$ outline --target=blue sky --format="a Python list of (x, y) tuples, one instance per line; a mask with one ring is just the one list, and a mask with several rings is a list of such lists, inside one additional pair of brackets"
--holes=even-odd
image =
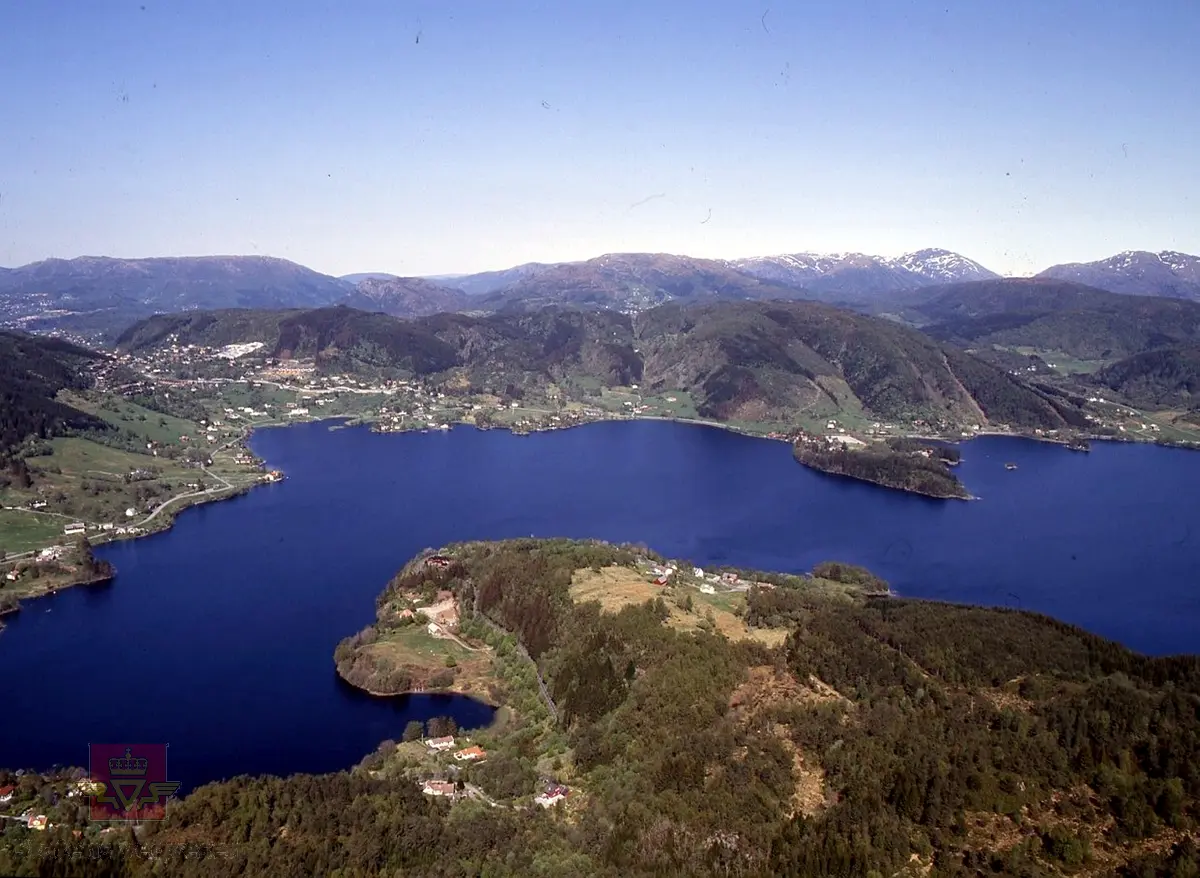
[(957, 250), (1003, 273), (1026, 274), (1056, 262), (1092, 260), (1126, 249), (1200, 251), (1200, 173), (1197, 169), (1200, 3), (1028, 0), (999, 3), (838, 0), (834, 2), (415, 2), (202, 1), (0, 2), (0, 266), (82, 254), (125, 256), (255, 253), (284, 257), (332, 274), (377, 270), (406, 274), (469, 272), (533, 261), (582, 259), (613, 251), (658, 251), (721, 258), (812, 250), (895, 254), (929, 245)]

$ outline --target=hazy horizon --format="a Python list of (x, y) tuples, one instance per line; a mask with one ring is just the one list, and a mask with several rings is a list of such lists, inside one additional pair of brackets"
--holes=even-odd
[(606, 4), (602, 10), (541, 3), (486, 4), (261, 2), (196, 5), (99, 1), (7, 5), (0, 35), (0, 74), (19, 86), (0, 97), (8, 135), (0, 143), (0, 265), (14, 267), (47, 258), (260, 255), (281, 257), (331, 275), (373, 272), (430, 276), (497, 270), (529, 262), (583, 261), (606, 253), (654, 251), (720, 260), (808, 251), (896, 255), (932, 246), (953, 250), (1003, 275), (1027, 276), (1057, 263), (1093, 261), (1127, 250), (1200, 252), (1200, 182), (1190, 156), (1200, 121), (1180, 109), (1200, 78), (1200, 62), (1183, 35), (1200, 32), (1200, 5), (1026, 0), (994, 8), (874, 2), (813, 3), (802, 9), (715, 3)]

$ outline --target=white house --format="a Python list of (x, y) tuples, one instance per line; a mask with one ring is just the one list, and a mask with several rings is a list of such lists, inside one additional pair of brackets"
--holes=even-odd
[(449, 749), (454, 746), (455, 740), (453, 736), (444, 736), (440, 737), (427, 739), (426, 743), (431, 749), (440, 751)]
[(424, 781), (422, 788), (422, 792), (427, 795), (436, 796), (453, 796), (455, 793), (455, 783), (447, 781)]
[(86, 528), (85, 523), (75, 522), (64, 527), (64, 535), (70, 535), (81, 534), (85, 532)]

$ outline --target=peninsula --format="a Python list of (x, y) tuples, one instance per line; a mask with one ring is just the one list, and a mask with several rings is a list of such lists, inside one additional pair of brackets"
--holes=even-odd
[(501, 706), (491, 727), (463, 731), (445, 717), (410, 723), (349, 770), (321, 776), (243, 777), (207, 785), (168, 807), (165, 819), (117, 834), (78, 816), (79, 772), (0, 774), (0, 815), (29, 815), (5, 835), (4, 865), (18, 874), (64, 873), (74, 857), (103, 858), (113, 873), (200, 876), (401, 873), (414, 876), (569, 874), (592, 876), (837, 874), (926, 875), (1190, 874), (1196, 864), (1200, 789), (1186, 768), (1200, 761), (1200, 657), (1150, 658), (1036, 614), (900, 599), (862, 568), (829, 562), (804, 575), (696, 567), (641, 547), (585, 541), (531, 540), (456, 544), (425, 552), (404, 566), (379, 597), (375, 624), (336, 649), (339, 672), (380, 694), (429, 686), (435, 674), (452, 670), (451, 692), (468, 673), (419, 646), (405, 611), (425, 607), (419, 627), (440, 643), (461, 641), (479, 657), (473, 690)]

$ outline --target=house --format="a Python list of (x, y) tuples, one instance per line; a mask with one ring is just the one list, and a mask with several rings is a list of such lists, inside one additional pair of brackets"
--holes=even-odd
[(721, 574), (721, 581), (728, 583), (737, 583), (739, 579), (738, 575), (735, 573), (726, 572)]
[(453, 797), (456, 791), (455, 783), (447, 781), (424, 781), (422, 788), (422, 792), (427, 795)]
[(427, 633), (434, 637), (442, 637), (442, 632), (438, 625), (432, 621), (427, 624)]
[(15, 581), (19, 580), (20, 576), (20, 572), (15, 568), (7, 572), (6, 576), (6, 580), (11, 581)]
[(473, 745), (454, 754), (454, 758), (459, 761), (472, 761), (484, 759), (486, 755), (485, 751), (477, 745)]
[(668, 581), (668, 577), (664, 575), (660, 575), (653, 580), (653, 584), (658, 585), (666, 585)]
[(714, 586), (709, 583), (704, 583), (699, 586), (699, 589), (702, 593), (710, 595), (715, 594), (715, 590)]
[(535, 798), (535, 802), (542, 807), (552, 807), (565, 799), (569, 792), (568, 788), (562, 784), (552, 783), (547, 785), (543, 793)]
[(125, 516), (130, 519), (136, 515), (136, 509), (133, 507), (128, 507), (125, 511)]
[(693, 576), (696, 578), (704, 578), (704, 570), (699, 567), (693, 567)]
[(8, 785), (0, 788), (0, 803), (6, 803), (12, 800), (16, 789), (16, 787), (12, 785)]
[(43, 831), (47, 829), (48, 823), (48, 818), (44, 815), (32, 815), (28, 818), (27, 827), (32, 830)]
[(431, 749), (441, 751), (449, 749), (454, 746), (455, 740), (454, 736), (444, 736), (440, 737), (427, 739), (426, 743)]
[(80, 522), (73, 522), (64, 527), (64, 534), (67, 535), (83, 534), (85, 532), (86, 528), (85, 524)]

